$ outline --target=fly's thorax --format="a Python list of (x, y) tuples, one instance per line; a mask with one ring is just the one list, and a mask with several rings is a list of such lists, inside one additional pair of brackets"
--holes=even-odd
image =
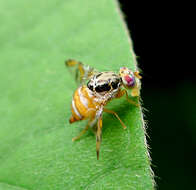
[(101, 96), (110, 95), (116, 92), (120, 87), (122, 83), (121, 84), (121, 79), (118, 75), (113, 72), (109, 71), (110, 72), (102, 72), (98, 73), (92, 77), (89, 81), (87, 85), (90, 90), (97, 94), (97, 96)]

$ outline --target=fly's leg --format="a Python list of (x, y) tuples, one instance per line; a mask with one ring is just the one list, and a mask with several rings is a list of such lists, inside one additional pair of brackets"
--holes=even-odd
[(89, 123), (91, 122), (88, 122), (88, 123), (84, 129), (79, 133), (79, 135), (73, 138), (72, 137), (72, 141), (78, 140), (83, 134), (86, 134), (84, 133), (88, 130), (89, 126)]
[(127, 128), (120, 118), (117, 113), (111, 110), (109, 110), (105, 108), (104, 109), (103, 111), (111, 114), (115, 115), (115, 116), (120, 122), (123, 128), (126, 129)]
[(97, 127), (96, 138), (96, 148), (97, 156), (97, 160), (99, 160), (99, 154), (101, 142), (102, 127), (102, 117), (100, 116), (97, 123)]
[(134, 101), (130, 99), (129, 99), (127, 90), (123, 89), (125, 90), (121, 90), (117, 95), (116, 98), (119, 98), (123, 96), (124, 95), (126, 95), (126, 98), (129, 103), (134, 105), (138, 107), (139, 107), (139, 104)]

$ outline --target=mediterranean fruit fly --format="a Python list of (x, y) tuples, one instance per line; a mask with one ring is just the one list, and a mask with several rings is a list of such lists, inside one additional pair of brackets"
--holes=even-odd
[(134, 72), (126, 67), (121, 67), (118, 74), (112, 71), (99, 72), (90, 67), (85, 65), (78, 61), (70, 59), (65, 62), (65, 65), (69, 68), (75, 68), (75, 78), (80, 84), (74, 93), (72, 99), (71, 108), (72, 114), (69, 120), (70, 124), (71, 123), (82, 120), (88, 120), (86, 127), (82, 130), (80, 134), (72, 139), (74, 141), (80, 138), (88, 129), (90, 127), (97, 125), (96, 130), (96, 145), (97, 159), (99, 159), (99, 153), (101, 141), (102, 125), (102, 119), (103, 111), (114, 115), (120, 122), (123, 128), (126, 129), (125, 125), (116, 112), (105, 108), (106, 104), (115, 98), (120, 98), (125, 95), (128, 102), (137, 106), (139, 105), (130, 99), (129, 99), (127, 90), (131, 89), (131, 95), (135, 97), (139, 97), (140, 88), (141, 84), (140, 81), (141, 77), (138, 71)]

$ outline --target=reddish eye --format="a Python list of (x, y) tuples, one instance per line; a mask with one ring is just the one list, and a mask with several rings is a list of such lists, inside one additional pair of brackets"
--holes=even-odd
[(126, 75), (124, 78), (127, 83), (127, 86), (134, 86), (135, 82), (135, 81), (134, 77), (129, 76), (131, 75)]

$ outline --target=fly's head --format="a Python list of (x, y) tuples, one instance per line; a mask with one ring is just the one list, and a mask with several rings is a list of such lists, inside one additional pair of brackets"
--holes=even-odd
[(140, 76), (138, 71), (134, 72), (126, 67), (121, 67), (119, 73), (120, 78), (121, 76), (122, 84), (123, 86), (128, 89), (132, 89), (132, 96), (139, 96), (139, 92), (141, 84), (140, 85), (140, 80), (142, 77)]

